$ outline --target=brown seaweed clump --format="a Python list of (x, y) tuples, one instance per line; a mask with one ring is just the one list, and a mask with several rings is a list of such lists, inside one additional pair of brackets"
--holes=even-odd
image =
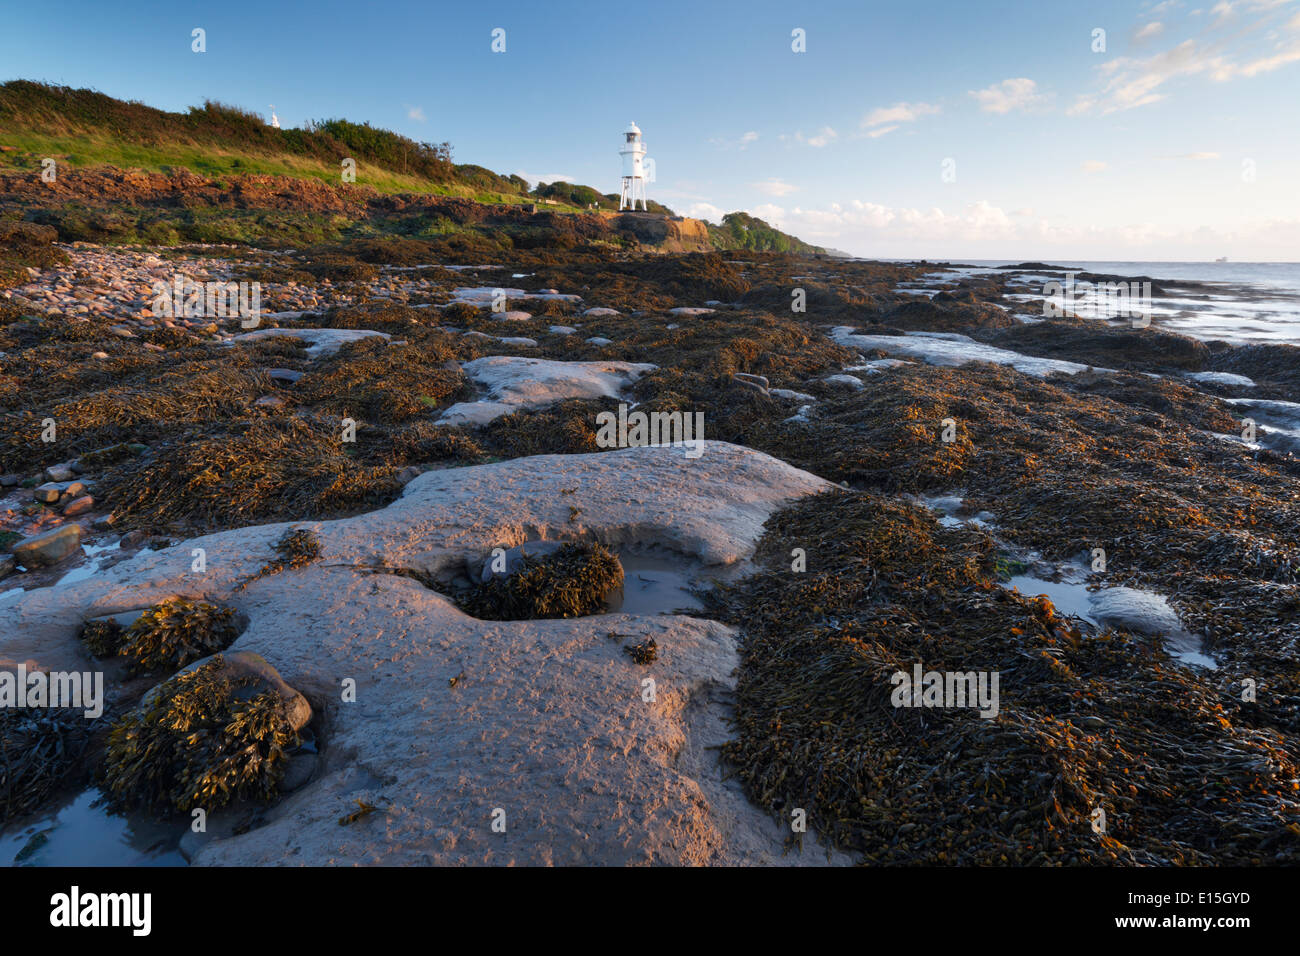
[(2, 708), (0, 712), (0, 827), (10, 820), (35, 811), (77, 772), (91, 735), (93, 722), (86, 719), (82, 710), (59, 708)]
[(475, 617), (492, 620), (518, 620), (548, 618), (568, 618), (598, 613), (604, 609), (606, 597), (623, 584), (623, 570), (618, 558), (599, 543), (568, 542), (549, 555), (534, 557), (524, 556), (520, 569), (507, 576), (496, 576), (473, 586), (458, 599), (462, 609)]
[(226, 648), (238, 637), (240, 630), (234, 610), (178, 597), (167, 599), (149, 608), (127, 628), (123, 629), (112, 619), (86, 622), (81, 635), (90, 652), (100, 657), (116, 656), (126, 658), (131, 675), (176, 670)]
[(267, 576), (279, 573), (284, 570), (304, 567), (317, 559), (322, 551), (318, 535), (310, 529), (294, 529), (285, 533), (275, 546), (276, 558), (267, 564), (249, 579), (240, 583), (235, 590), (242, 590), (255, 581)]
[(401, 490), (392, 465), (362, 462), (370, 437), (360, 426), (357, 431), (357, 459), (348, 452), (352, 446), (341, 443), (339, 420), (295, 417), (236, 422), (164, 448), (153, 458), (130, 463), (105, 479), (106, 490), (124, 524), (162, 525), (181, 520), (202, 527), (226, 527), (279, 518), (286, 512), (303, 516), (328, 515), (383, 505)]
[(103, 774), (105, 790), (114, 806), (120, 809), (142, 808), (159, 815), (201, 807), (209, 811), (240, 799), (272, 799), (277, 793), (289, 752), (300, 742), (285, 712), (283, 698), (272, 689), (266, 689), (253, 677), (228, 674), (220, 656), (198, 667), (169, 679), (139, 708), (119, 719), (109, 731)]
[(648, 665), (658, 659), (658, 649), (657, 642), (652, 638), (643, 642), (626, 646), (622, 648), (637, 665)]
[[(1257, 727), (1241, 702), (1135, 636), (1062, 617), (1045, 597), (1029, 598), (996, 585), (997, 562), (992, 540), (981, 531), (943, 528), (924, 510), (867, 494), (837, 493), (803, 500), (769, 519), (758, 557), (767, 570), (713, 595), (717, 613), (744, 628), (735, 731), (723, 752), (756, 801), (780, 815), (801, 807), (826, 838), (874, 863), (985, 865), (1284, 863), (1300, 862), (1299, 764), (1285, 734)], [(893, 694), (896, 674), (911, 674), (917, 664), (926, 672), (998, 674), (999, 705), (990, 717), (969, 706), (899, 707)], [(791, 572), (788, 555), (798, 546), (809, 555), (806, 572)]]

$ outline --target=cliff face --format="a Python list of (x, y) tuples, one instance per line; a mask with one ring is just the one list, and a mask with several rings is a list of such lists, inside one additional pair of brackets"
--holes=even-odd
[(667, 252), (708, 251), (712, 249), (704, 221), (687, 218), (672, 218), (657, 213), (635, 212), (602, 213), (602, 217), (609, 220), (611, 227), (634, 238), (643, 245)]

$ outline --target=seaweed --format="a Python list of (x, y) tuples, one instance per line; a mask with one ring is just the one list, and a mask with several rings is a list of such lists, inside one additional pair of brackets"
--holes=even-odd
[(495, 576), (484, 582), (472, 586), (458, 596), (458, 603), (465, 612), (482, 619), (497, 620), (518, 620), (544, 618), (566, 618), (599, 613), (606, 607), (605, 598), (623, 583), (623, 570), (618, 558), (598, 543), (568, 542), (551, 554), (538, 557), (524, 556), (519, 570), (507, 576)]
[(271, 799), (277, 794), (289, 753), (300, 741), (286, 717), (282, 698), (272, 690), (257, 690), (259, 682), (251, 677), (232, 677), (223, 672), (220, 655), (194, 669), (180, 674), (165, 682), (143, 706), (123, 716), (111, 726), (102, 774), (106, 793), (115, 809), (144, 809), (161, 816), (201, 807), (209, 811), (241, 799)]
[(253, 582), (270, 575), (277, 574), (286, 569), (295, 569), (304, 567), (317, 559), (322, 551), (318, 535), (310, 529), (294, 529), (286, 532), (275, 546), (277, 558), (265, 565), (251, 577), (241, 582), (236, 586), (236, 590), (243, 590)]
[(61, 708), (0, 708), (0, 827), (12, 819), (32, 813), (70, 780), (82, 767), (82, 758), (90, 742), (95, 722), (86, 719), (82, 710)]
[[(708, 595), (716, 614), (744, 628), (734, 738), (722, 750), (755, 801), (777, 813), (800, 806), (828, 839), (873, 863), (994, 865), (1263, 863), (1300, 861), (1293, 782), (1300, 767), (1283, 738), (1253, 729), (1219, 689), (1123, 631), (1082, 629), (1043, 597), (1026, 597), (996, 585), (998, 557), (992, 540), (981, 531), (941, 527), (927, 512), (869, 494), (844, 492), (805, 499), (770, 518), (758, 552), (763, 572)], [(991, 720), (965, 707), (901, 708), (891, 699), (892, 677), (919, 664), (928, 670), (1001, 674), (1000, 709)], [(787, 557), (794, 546), (807, 549), (808, 571), (791, 573)], [(1102, 834), (1091, 826), (1097, 808), (1110, 822)]]
[(114, 620), (88, 621), (82, 628), (81, 637), (92, 654), (101, 657), (115, 656), (127, 659), (130, 675), (176, 670), (228, 647), (238, 636), (240, 629), (232, 609), (177, 597), (167, 599), (146, 609), (130, 626), (124, 629)]

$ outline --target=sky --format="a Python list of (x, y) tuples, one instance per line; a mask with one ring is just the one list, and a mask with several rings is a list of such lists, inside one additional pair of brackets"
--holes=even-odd
[[(742, 209), (808, 241), (860, 255), (887, 258), (1296, 261), (1300, 259), (1300, 0), (1183, 0), (806, 2), (659, 0), (653, 3), (336, 2), (19, 2), (7, 0), (0, 42), (0, 79), (41, 79), (178, 111), (210, 99), (278, 115), (284, 127), (337, 116), (396, 130), (417, 140), (452, 143), (454, 160), (543, 181), (570, 180), (618, 192), (620, 134), (630, 120), (640, 125), (656, 172), (648, 195), (683, 214), (715, 220)], [(205, 31), (206, 51), (192, 51), (195, 28)]]

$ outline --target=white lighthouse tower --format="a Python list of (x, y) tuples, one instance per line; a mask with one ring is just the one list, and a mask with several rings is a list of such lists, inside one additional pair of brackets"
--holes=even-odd
[(645, 169), (645, 158), (646, 148), (641, 137), (641, 131), (633, 121), (624, 131), (625, 141), (619, 151), (622, 158), (622, 186), (619, 210), (629, 208), (635, 212), (637, 199), (639, 195), (643, 211), (648, 210), (645, 187), (646, 180)]

